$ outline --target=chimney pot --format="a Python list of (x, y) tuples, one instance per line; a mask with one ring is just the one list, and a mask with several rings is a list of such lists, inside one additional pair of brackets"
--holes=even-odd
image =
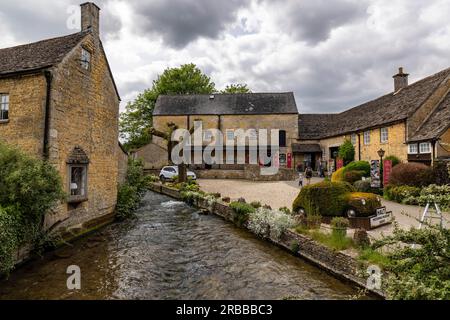
[(80, 5), (81, 7), (81, 22), (82, 32), (90, 30), (95, 36), (99, 37), (100, 29), (99, 20), (100, 22), (100, 9), (95, 3), (87, 2)]
[(405, 73), (404, 72), (404, 68), (400, 66), (399, 70), (398, 74), (397, 74), (393, 76), (394, 80), (394, 92), (397, 92), (404, 88), (408, 86), (408, 78), (409, 74)]

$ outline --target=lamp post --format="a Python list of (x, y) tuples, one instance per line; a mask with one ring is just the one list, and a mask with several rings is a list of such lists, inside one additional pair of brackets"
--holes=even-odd
[(384, 188), (384, 184), (383, 167), (383, 159), (385, 155), (386, 152), (382, 149), (381, 148), (378, 152), (379, 157), (381, 158), (380, 167), (380, 182), (381, 188)]

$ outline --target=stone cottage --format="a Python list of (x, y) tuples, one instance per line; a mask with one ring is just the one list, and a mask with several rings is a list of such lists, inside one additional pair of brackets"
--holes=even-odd
[[(228, 145), (228, 141), (233, 141), (234, 163), (212, 165), (204, 164), (190, 166), (202, 177), (227, 177), (242, 178), (249, 174), (252, 175), (251, 179), (258, 179), (257, 175), (250, 165), (249, 157), (250, 141), (246, 140), (245, 160), (238, 161), (236, 130), (240, 129), (245, 131), (255, 129), (254, 134), (257, 135), (260, 129), (266, 129), (270, 133), (270, 129), (279, 129), (280, 152), (276, 155), (271, 155), (274, 161), (279, 161), (280, 171), (290, 179), (293, 166), (292, 159), (292, 144), (298, 138), (298, 110), (293, 93), (250, 93), (244, 94), (183, 95), (167, 96), (160, 96), (157, 101), (153, 115), (154, 128), (160, 131), (167, 131), (167, 123), (174, 123), (180, 128), (191, 130), (195, 121), (199, 121), (203, 124), (204, 136), (204, 147), (210, 143), (212, 138), (207, 136), (212, 128), (222, 132), (224, 139), (224, 144)], [(153, 143), (137, 151), (136, 156), (144, 158), (148, 167), (156, 167), (168, 162), (167, 149), (167, 142), (157, 137), (153, 137)], [(225, 149), (223, 159), (226, 159)]]
[(379, 160), (378, 152), (381, 148), (386, 152), (386, 156), (396, 156), (404, 162), (418, 162), (431, 165), (434, 160), (450, 158), (450, 68), (409, 85), (408, 76), (401, 67), (394, 77), (394, 91), (379, 98), (338, 114), (299, 114), (299, 142), (293, 146), (293, 150), (297, 163), (311, 163), (315, 165), (321, 160), (330, 167), (336, 168), (336, 160), (338, 149), (346, 139), (351, 140), (355, 147), (357, 160)]
[(118, 119), (120, 99), (99, 34), (99, 8), (93, 3), (81, 4), (82, 31), (74, 34), (0, 50), (0, 138), (3, 142), (18, 147), (34, 157), (45, 159), (55, 166), (61, 175), (68, 198), (54, 213), (47, 216), (46, 225), (77, 229), (112, 216), (116, 204), (119, 163), (119, 154), (124, 158), (118, 144)]

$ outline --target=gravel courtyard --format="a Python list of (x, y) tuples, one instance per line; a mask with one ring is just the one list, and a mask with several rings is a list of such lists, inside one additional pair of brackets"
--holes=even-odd
[[(291, 208), (293, 202), (300, 191), (300, 187), (298, 185), (298, 181), (264, 182), (254, 182), (242, 180), (198, 180), (202, 190), (212, 193), (221, 193), (222, 197), (230, 197), (233, 201), (242, 197), (248, 202), (257, 201), (269, 205), (274, 209), (285, 207)], [(402, 228), (408, 229), (412, 226), (418, 227), (419, 223), (414, 218), (419, 219), (423, 212), (424, 208), (416, 206), (403, 205), (389, 201), (383, 200), (383, 204), (388, 210), (393, 212), (396, 220)], [(379, 228), (369, 232), (372, 236), (378, 238), (382, 233), (387, 234), (392, 233), (393, 225)], [(446, 213), (444, 215), (446, 227), (450, 227), (450, 214)], [(313, 178), (312, 183), (316, 183), (323, 180), (318, 178)]]

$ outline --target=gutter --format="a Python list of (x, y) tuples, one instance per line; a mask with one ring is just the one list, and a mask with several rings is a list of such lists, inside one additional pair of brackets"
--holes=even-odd
[(50, 115), (51, 99), (52, 79), (53, 77), (51, 71), (47, 70), (43, 72), (46, 79), (46, 87), (47, 91), (46, 93), (45, 114), (45, 123), (44, 132), (43, 151), (43, 155), (45, 160), (49, 160), (49, 151), (50, 129)]

